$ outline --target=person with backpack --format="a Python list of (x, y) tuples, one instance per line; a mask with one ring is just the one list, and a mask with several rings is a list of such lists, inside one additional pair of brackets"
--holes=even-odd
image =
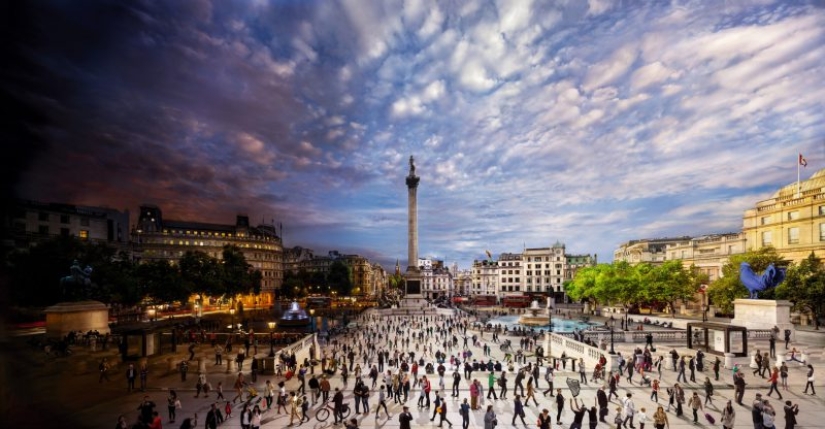
[(498, 379), (498, 384), (500, 388), (499, 396), (502, 400), (506, 399), (507, 389), (507, 380), (505, 371), (502, 371), (500, 376)]

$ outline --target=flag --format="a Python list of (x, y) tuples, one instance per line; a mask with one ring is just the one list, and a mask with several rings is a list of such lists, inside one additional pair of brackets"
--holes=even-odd
[(808, 166), (807, 165), (807, 161), (806, 160), (801, 153), (799, 153), (798, 158), (798, 164), (804, 167)]

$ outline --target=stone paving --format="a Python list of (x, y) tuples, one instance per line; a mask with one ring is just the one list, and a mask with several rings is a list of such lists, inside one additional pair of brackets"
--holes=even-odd
[[(75, 375), (67, 370), (48, 371), (29, 356), (30, 351), (19, 349), (6, 350), (4, 409), (9, 409), (10, 423), (38, 427), (51, 421), (48, 426), (107, 428), (113, 427), (119, 415), (125, 415), (131, 424), (137, 417), (137, 408), (146, 393), (156, 404), (166, 428), (177, 428), (184, 417), (198, 414), (198, 426), (203, 427), (206, 413), (214, 398), (194, 397), (197, 367), (193, 362), (187, 382), (182, 382), (178, 374), (168, 374), (164, 360), (151, 361), (147, 392), (126, 392), (125, 366), (112, 370), (109, 382), (98, 383), (97, 373)], [(782, 392), (784, 398), (799, 404), (798, 428), (825, 428), (825, 365), (815, 362), (818, 396), (804, 395), (805, 366), (790, 362), (789, 391)], [(693, 425), (690, 410), (678, 419), (673, 411), (669, 412), (670, 428), (703, 427), (720, 427), (719, 416), (723, 404), (733, 397), (730, 371), (722, 369), (720, 381), (715, 382), (714, 406), (706, 410), (716, 418), (716, 425), (709, 425), (702, 416), (698, 425)], [(572, 413), (567, 406), (562, 415), (563, 426), (556, 425), (555, 399), (538, 395), (539, 406), (525, 405), (527, 427), (535, 428), (538, 413), (544, 408), (550, 409), (554, 427), (570, 427)], [(651, 388), (627, 383), (623, 376), (619, 389), (620, 397), (631, 392), (637, 409), (646, 408), (648, 417), (654, 413), (656, 404), (649, 399)], [(214, 366), (214, 356), (207, 354), (207, 376), (213, 386), (223, 381), (225, 396), (230, 399), (234, 396), (231, 387), (237, 374), (226, 372), (226, 366)], [(388, 420), (383, 417), (376, 420), (374, 414), (356, 416), (360, 428), (394, 428), (399, 426), (397, 417), (401, 408), (390, 400), (387, 404), (392, 417)], [(407, 403), (414, 417), (413, 427), (437, 427), (438, 420), (430, 422), (431, 410), (416, 407), (418, 388), (411, 390)], [(767, 394), (768, 386), (765, 381), (747, 371), (747, 358), (737, 360), (746, 370), (747, 387), (744, 403), (749, 405), (757, 392)], [(485, 401), (482, 408), (491, 403), (498, 417), (499, 427), (511, 426), (513, 404), (511, 393), (507, 400)], [(460, 398), (451, 398), (447, 391), (448, 418), (457, 429), (463, 421), (458, 413), (458, 405), (464, 397), (469, 398), (468, 383), (462, 381)], [(176, 423), (167, 423), (166, 398), (169, 388), (177, 391), (182, 403)], [(797, 335), (797, 346), (821, 349), (825, 336), (818, 333)], [(263, 427), (270, 428), (288, 427), (289, 417), (271, 412), (265, 413)], [(736, 428), (752, 428), (750, 406), (736, 406)], [(666, 405), (665, 388), (674, 384), (676, 373), (664, 366), (659, 404)], [(579, 401), (589, 406), (594, 404), (597, 385), (582, 385)], [(697, 372), (697, 383), (685, 383), (686, 396), (696, 389), (703, 396), (702, 381), (713, 373), (706, 369), (705, 373)], [(555, 387), (562, 387), (566, 398), (571, 398), (565, 383), (565, 377), (579, 377), (568, 369), (557, 373)], [(310, 409), (311, 420), (300, 427), (322, 428), (332, 426), (332, 419), (322, 423), (314, 419), (316, 407)], [(483, 428), (483, 410), (470, 412), (470, 428)], [(227, 429), (241, 428), (237, 408), (232, 417), (219, 427)], [(784, 427), (782, 404), (779, 400), (769, 398), (777, 411), (777, 427)], [(266, 380), (276, 383), (284, 378), (259, 374), (256, 386), (260, 393)], [(615, 349), (625, 355), (632, 350), (633, 345), (617, 343)], [(352, 392), (353, 380), (351, 376), (345, 399), (353, 409)], [(497, 345), (492, 345), (492, 360), (502, 360), (503, 356)], [(613, 400), (607, 420), (611, 422), (619, 403)], [(672, 347), (658, 344), (657, 354), (665, 355)], [(333, 389), (342, 385), (340, 374), (331, 378)], [(286, 383), (288, 391), (296, 389), (299, 382), (294, 378)], [(474, 358), (480, 358), (483, 349), (470, 345)], [(448, 391), (452, 384), (449, 367), (445, 382)], [(377, 394), (372, 390), (369, 403), (374, 408)], [(256, 357), (265, 357), (269, 349), (260, 348)], [(538, 383), (539, 392), (547, 388), (543, 378)], [(682, 356), (690, 352), (684, 347), (675, 347)], [(478, 374), (478, 378), (486, 389), (486, 375)], [(188, 356), (180, 347), (177, 360)], [(300, 363), (307, 353), (305, 348), (297, 357)], [(612, 424), (599, 423), (598, 428), (616, 427)], [(485, 333), (480, 341), (490, 341), (490, 333)], [(384, 316), (378, 320), (383, 321), (388, 317), (404, 320), (401, 316)], [(433, 380), (433, 390), (437, 389), (438, 384), (436, 376)], [(460, 348), (446, 354), (460, 353)], [(470, 329), (468, 335), (479, 334)], [(518, 338), (512, 338), (514, 344), (518, 344)], [(508, 387), (512, 390), (512, 375)], [(649, 421), (646, 428), (654, 427)], [(248, 374), (248, 364), (243, 371)]]

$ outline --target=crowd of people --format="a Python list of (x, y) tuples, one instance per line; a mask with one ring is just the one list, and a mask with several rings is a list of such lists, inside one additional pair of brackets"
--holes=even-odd
[[(586, 404), (578, 398), (578, 387), (560, 387), (555, 378), (562, 377), (587, 386), (588, 379), (584, 360), (567, 359), (563, 350), (560, 359), (545, 359), (536, 337), (531, 335), (519, 337), (520, 360), (494, 359), (489, 352), (493, 338), (488, 331), (471, 331), (472, 318), (459, 312), (453, 315), (387, 316), (367, 311), (357, 319), (358, 328), (330, 337), (317, 352), (314, 345), (302, 363), (289, 353), (281, 357), (276, 383), (268, 376), (259, 392), (256, 383), (257, 369), (244, 370), (241, 361), (233, 387), (234, 397), (225, 399), (221, 381), (214, 388), (204, 373), (198, 374), (195, 397), (214, 395), (204, 418), (205, 427), (214, 429), (229, 418), (239, 418), (243, 429), (259, 429), (263, 416), (289, 415), (289, 425), (302, 425), (322, 410), (330, 408), (334, 424), (342, 424), (348, 429), (358, 428), (358, 418), (348, 418), (349, 408), (346, 398), (353, 400), (355, 415), (364, 418), (371, 414), (375, 421), (397, 419), (401, 428), (410, 428), (415, 419), (410, 411), (413, 400), (420, 414), (426, 413), (433, 425), (453, 427), (447, 413), (455, 406), (465, 429), (476, 412), (485, 429), (494, 429), (499, 423), (495, 403), (512, 401), (511, 425), (520, 422), (528, 427), (525, 410), (534, 406), (539, 429), (548, 429), (552, 424), (551, 403), (556, 407), (555, 425), (582, 428), (586, 416), (590, 429), (606, 423), (611, 404), (616, 412), (612, 422), (616, 428), (635, 428), (635, 422), (661, 429), (670, 426), (669, 418), (720, 420), (722, 427), (734, 428), (737, 410), (734, 404), (743, 405), (745, 373), (738, 367), (733, 368), (735, 399), (714, 403), (714, 382), (721, 379), (719, 358), (708, 364), (702, 351), (681, 357), (675, 349), (670, 352), (670, 370), (677, 374), (675, 383), (668, 386), (662, 376), (665, 356), (656, 356), (649, 344), (619, 358), (617, 371), (610, 371), (604, 358), (591, 371), (589, 381), (597, 384), (593, 405)], [(775, 393), (780, 401), (788, 387), (788, 365), (772, 366), (767, 353), (761, 354), (753, 375), (766, 377), (769, 389), (767, 397)], [(138, 422), (129, 427), (124, 417), (117, 428), (140, 427), (160, 429), (162, 422), (155, 405), (147, 396), (140, 405)], [(751, 407), (754, 424), (770, 429), (777, 418), (777, 410), (759, 393)], [(643, 407), (637, 407), (634, 397), (638, 389), (619, 395), (619, 388), (624, 383), (648, 391), (654, 406), (650, 413)], [(167, 423), (174, 423), (182, 404), (174, 390), (167, 397)], [(787, 427), (792, 428), (800, 408), (788, 401), (782, 410)], [(183, 419), (180, 428), (197, 427), (198, 417), (196, 413)], [(808, 383), (813, 395), (813, 367), (808, 365)], [(660, 390), (666, 391), (665, 403), (659, 404)], [(566, 373), (569, 360), (573, 374)], [(714, 381), (704, 372), (710, 368)], [(683, 417), (686, 407), (693, 415)]]

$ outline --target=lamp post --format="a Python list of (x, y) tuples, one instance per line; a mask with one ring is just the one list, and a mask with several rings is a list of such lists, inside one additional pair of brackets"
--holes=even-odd
[(700, 288), (700, 291), (702, 295), (702, 303), (701, 307), (702, 315), (702, 321), (707, 323), (708, 319), (707, 313), (708, 311), (708, 305), (706, 299), (706, 293), (707, 285), (703, 284), (702, 284)]
[(149, 319), (150, 323), (154, 323), (156, 316), (156, 308), (152, 307), (147, 310), (147, 315)]
[(234, 322), (235, 308), (230, 308), (229, 312), (231, 316), (231, 328), (232, 332), (234, 332), (235, 326), (234, 327)]
[(624, 329), (625, 331), (629, 331), (629, 326), (628, 319), (629, 309), (626, 305), (624, 308), (625, 317), (624, 324)]
[(314, 308), (309, 310), (310, 314), (311, 324), (311, 330), (314, 334), (315, 330), (315, 310)]
[(615, 351), (614, 348), (614, 334), (615, 322), (615, 318), (611, 315), (609, 320), (610, 332), (610, 349), (609, 354), (613, 355), (617, 353)]
[(275, 356), (273, 345), (273, 332), (276, 326), (276, 322), (272, 321), (268, 322), (268, 324), (270, 331), (269, 339), (270, 341), (270, 351), (268, 357), (272, 358), (276, 357)]

